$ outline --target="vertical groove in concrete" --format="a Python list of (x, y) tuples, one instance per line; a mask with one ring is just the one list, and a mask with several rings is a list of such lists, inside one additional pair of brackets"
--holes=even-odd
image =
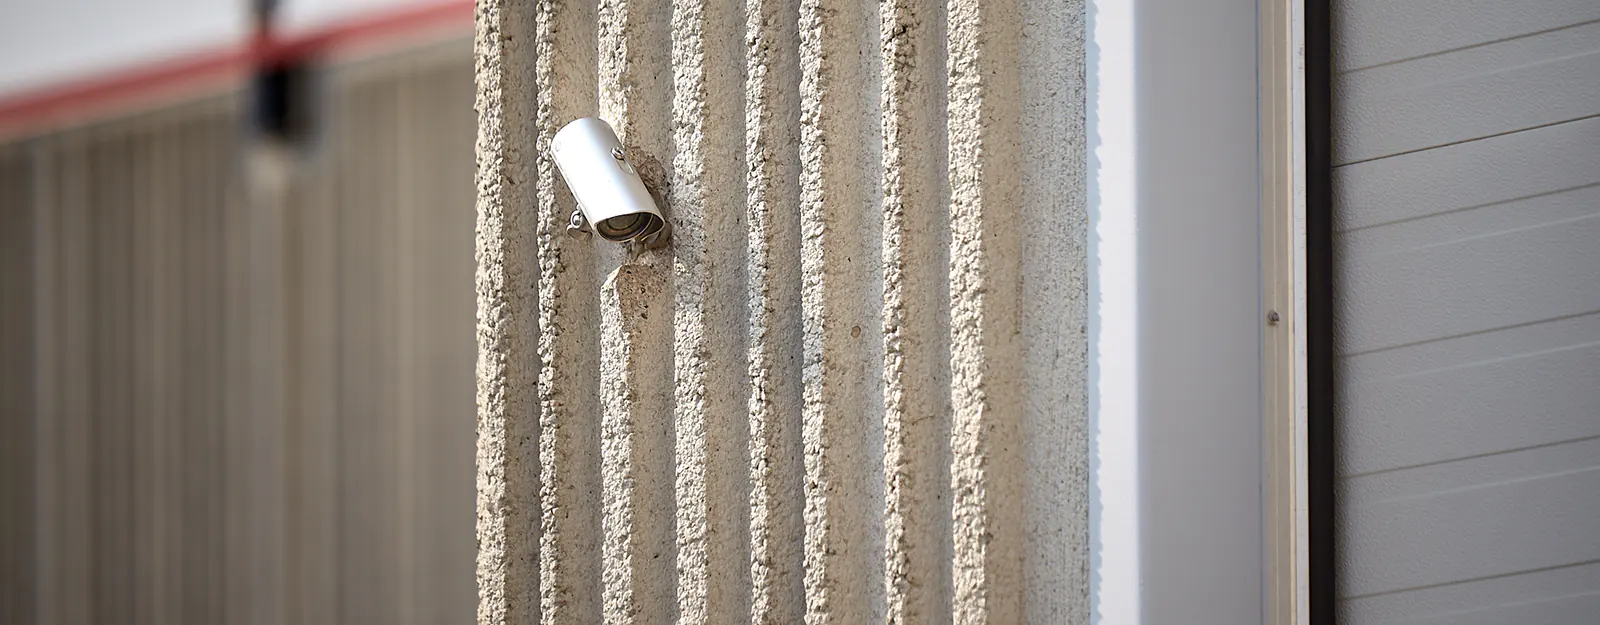
[[(553, 132), (577, 117), (597, 116), (605, 120), (615, 131), (631, 162), (659, 201), (671, 193), (673, 156), (672, 133), (671, 0), (599, 0), (595, 24), (591, 26), (597, 47), (595, 86), (597, 98), (587, 109), (572, 111), (569, 115), (551, 120)], [(617, 266), (633, 261), (621, 246), (590, 236), (576, 243), (591, 249), (597, 260), (598, 281), (603, 282)], [(564, 81), (572, 80), (577, 71), (563, 67), (553, 79)], [(670, 344), (662, 343), (659, 348), (670, 349)], [(670, 219), (671, 206), (666, 206), (667, 214)]]
[(889, 620), (898, 623), (947, 623), (951, 617), (950, 558), (950, 389), (947, 269), (949, 247), (944, 128), (944, 3), (937, 0), (898, 0), (880, 5), (883, 74), (883, 240), (885, 432), (885, 573)]
[[(538, 395), (539, 401), (540, 611), (545, 624), (592, 623), (601, 621), (599, 448), (600, 409), (595, 381), (599, 373), (597, 289), (592, 243), (567, 237), (564, 230), (575, 204), (547, 153), (554, 132), (571, 119), (592, 114), (596, 106), (596, 17), (594, 7), (578, 2), (543, 0), (534, 6), (534, 85), (527, 85), (526, 63), (518, 57), (478, 56), (482, 65), (504, 64), (505, 78), (496, 85), (481, 85), (480, 107), (513, 105), (530, 99), (529, 89), (538, 89), (533, 127), (510, 126), (502, 129), (498, 153), (480, 146), (480, 161), (486, 158), (533, 159), (538, 163), (534, 201), (507, 204), (503, 210), (525, 210), (536, 204), (539, 218), (532, 226), (538, 242)], [(526, 39), (527, 28), (508, 29), (494, 36)], [(501, 231), (509, 238), (529, 233), (514, 222)], [(480, 198), (500, 191), (479, 184)], [(526, 153), (530, 137), (535, 151)], [(528, 111), (508, 108), (507, 113)]]
[(952, 243), (951, 252), (952, 471), (954, 542), (954, 615), (956, 623), (1021, 622), (1024, 545), (1022, 533), (1022, 419), (1021, 262), (1022, 258), (1021, 165), (1018, 47), (1022, 17), (1015, 2), (952, 0), (949, 12), (948, 60), (949, 68), (948, 121)]
[(729, 120), (739, 119), (743, 109), (742, 5), (736, 0), (704, 0), (676, 3), (672, 20), (673, 116), (674, 172), (670, 202), (675, 227), (672, 247), (675, 294), (675, 403), (678, 601), (682, 623), (734, 623), (749, 620), (748, 474), (745, 453), (749, 425), (743, 390), (745, 321), (743, 269), (746, 260), (743, 200), (743, 136), (725, 127)]
[[(603, 409), (602, 449), (604, 618), (608, 623), (667, 622), (675, 618), (676, 577), (674, 548), (672, 409), (671, 270), (654, 251), (639, 259), (622, 259), (622, 247), (590, 235), (576, 243), (597, 249), (601, 271), (609, 273), (600, 289), (600, 376), (598, 385)], [(598, 14), (598, 114), (615, 129), (629, 157), (656, 193), (671, 179), (671, 70), (669, 61), (671, 6), (667, 0), (602, 0)], [(552, 121), (557, 128), (578, 115)]]
[[(539, 554), (541, 446), (539, 405), (546, 392), (538, 376), (543, 343), (536, 343), (540, 312), (536, 297), (541, 260), (535, 245), (549, 209), (536, 196), (543, 181), (536, 170), (535, 115), (540, 108), (530, 76), (539, 42), (532, 36), (537, 17), (552, 18), (549, 4), (481, 2), (475, 8), (475, 108), (477, 112), (475, 281), (477, 362), (476, 507), (478, 624), (495, 625), (535, 622), (539, 617), (541, 575), (545, 565)], [(561, 573), (552, 565), (552, 577)]]
[(1024, 342), (1022, 453), (1027, 473), (1022, 478), (1025, 527), (1025, 623), (1089, 623), (1089, 457), (1087, 427), (1087, 236), (1084, 96), (1085, 12), (1082, 0), (1021, 0), (1023, 21), (1020, 40), (1022, 165), (1021, 224), (1039, 224), (1028, 231), (1022, 242), (1022, 334)]
[(873, 443), (881, 438), (880, 374), (868, 368), (879, 361), (877, 286), (872, 282), (879, 263), (877, 211), (878, 131), (873, 65), (877, 64), (877, 19), (864, 4), (852, 1), (804, 0), (801, 9), (801, 215), (804, 418), (807, 623), (881, 621), (884, 608), (884, 586), (867, 580), (882, 580), (882, 536), (877, 511), (881, 506), (881, 448)]
[(671, 391), (659, 378), (671, 370), (671, 351), (660, 346), (671, 334), (671, 273), (661, 260), (631, 263), (618, 268), (601, 288), (601, 340), (608, 353), (602, 360), (600, 384), (603, 403), (602, 444), (602, 481), (604, 493), (604, 618), (606, 623), (668, 623), (676, 621), (672, 542)]
[(748, 350), (750, 517), (750, 622), (767, 625), (800, 623), (805, 611), (804, 562), (801, 361), (796, 352), (802, 336), (800, 319), (792, 312), (800, 307), (799, 156), (798, 22), (799, 0), (748, 0), (746, 7), (745, 159), (746, 167), (749, 344)]

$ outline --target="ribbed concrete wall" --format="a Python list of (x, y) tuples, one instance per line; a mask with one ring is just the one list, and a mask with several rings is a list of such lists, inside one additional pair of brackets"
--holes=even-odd
[[(1083, 4), (1077, 0), (843, 2), (830, 0), (606, 0), (602, 2), (482, 0), (478, 4), (478, 574), (480, 623), (703, 622), (991, 622), (1088, 623), (1088, 610), (1083, 63)], [(544, 151), (557, 128), (572, 119), (598, 113), (617, 129), (678, 228), (670, 247), (629, 257), (613, 244), (563, 234), (574, 201)]]
[(310, 165), (277, 192), (244, 184), (242, 97), (228, 94), (0, 143), (0, 624), (460, 623), (472, 619), (472, 147), (474, 124), (469, 47), (458, 40), (453, 45), (332, 67), (327, 77), (328, 133)]

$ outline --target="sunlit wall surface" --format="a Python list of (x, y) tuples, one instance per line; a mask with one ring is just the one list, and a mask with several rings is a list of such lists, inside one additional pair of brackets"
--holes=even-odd
[[(478, 570), (481, 624), (630, 622), (879, 623), (1088, 623), (1087, 262), (1083, 4), (1074, 0), (977, 1), (700, 0), (581, 3), (479, 0), (478, 10)], [(565, 236), (574, 199), (543, 152), (562, 124), (596, 114), (615, 126), (631, 160), (664, 196), (675, 229), (670, 246), (630, 256), (610, 242)]]

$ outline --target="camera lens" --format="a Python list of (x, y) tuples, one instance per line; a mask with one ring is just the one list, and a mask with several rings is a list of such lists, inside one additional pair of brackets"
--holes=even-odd
[(633, 239), (643, 233), (650, 223), (650, 215), (642, 212), (613, 217), (600, 222), (596, 227), (597, 233), (605, 239), (615, 241), (624, 241)]

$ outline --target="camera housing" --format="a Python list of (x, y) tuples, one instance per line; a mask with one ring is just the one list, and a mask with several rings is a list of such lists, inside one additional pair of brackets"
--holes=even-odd
[(597, 117), (586, 117), (572, 121), (559, 130), (553, 138), (550, 153), (579, 206), (568, 229), (574, 236), (592, 231), (605, 240), (654, 247), (664, 244), (670, 233), (670, 227), (610, 125)]

